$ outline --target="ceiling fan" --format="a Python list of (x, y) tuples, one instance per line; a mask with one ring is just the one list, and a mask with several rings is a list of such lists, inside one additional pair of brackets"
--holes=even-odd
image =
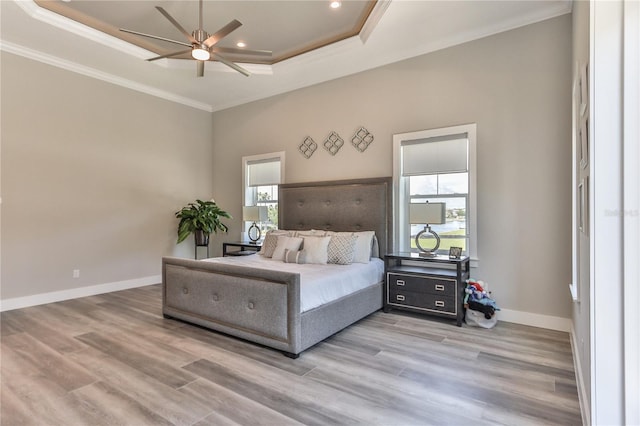
[(160, 59), (174, 57), (190, 53), (192, 58), (197, 60), (197, 76), (201, 78), (204, 74), (204, 65), (207, 60), (216, 60), (249, 77), (250, 72), (234, 63), (224, 58), (220, 53), (266, 56), (271, 56), (271, 52), (264, 50), (251, 50), (220, 47), (216, 46), (218, 42), (242, 25), (238, 20), (233, 20), (213, 34), (208, 34), (203, 28), (203, 0), (199, 0), (199, 27), (190, 34), (164, 9), (156, 5), (156, 9), (180, 31), (188, 39), (190, 43), (178, 41), (162, 37), (121, 28), (120, 31), (164, 41), (189, 47), (189, 49), (175, 52), (151, 58), (147, 61), (152, 61)]

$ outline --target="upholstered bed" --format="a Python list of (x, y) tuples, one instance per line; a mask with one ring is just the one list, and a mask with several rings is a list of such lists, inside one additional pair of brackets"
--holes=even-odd
[[(301, 308), (301, 274), (282, 268), (276, 270), (248, 266), (240, 262), (232, 263), (163, 257), (163, 313), (165, 317), (180, 319), (279, 350), (292, 357), (296, 357), (303, 351), (382, 307), (382, 281), (307, 310)], [(389, 248), (390, 240), (391, 178), (373, 178), (354, 180), (280, 185), (279, 194), (279, 228), (293, 231), (314, 230), (341, 232), (375, 231), (377, 245), (372, 252), (382, 258)]]

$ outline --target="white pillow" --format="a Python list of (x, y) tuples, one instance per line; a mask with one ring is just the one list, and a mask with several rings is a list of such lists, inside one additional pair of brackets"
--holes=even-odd
[(355, 254), (353, 262), (356, 263), (369, 263), (371, 256), (372, 247), (373, 241), (374, 231), (364, 231), (362, 232), (355, 232), (352, 234), (358, 237), (355, 247)]
[(327, 236), (326, 237), (306, 236), (303, 239), (303, 251), (305, 254), (305, 263), (320, 264), (326, 264), (328, 260), (328, 247), (331, 237)]
[(303, 239), (299, 237), (291, 237), (283, 235), (279, 235), (277, 238), (277, 243), (272, 256), (272, 260), (278, 260), (283, 261), (284, 259), (285, 250), (299, 250), (302, 243)]

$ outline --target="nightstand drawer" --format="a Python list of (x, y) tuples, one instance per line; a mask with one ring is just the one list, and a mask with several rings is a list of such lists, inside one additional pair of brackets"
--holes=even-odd
[(389, 289), (387, 304), (410, 307), (416, 309), (437, 311), (446, 313), (457, 314), (455, 299), (455, 297), (438, 296), (430, 294), (411, 292), (395, 289)]
[(456, 287), (456, 281), (453, 279), (434, 277), (428, 277), (416, 275), (404, 274), (388, 273), (388, 291), (392, 292), (394, 288), (398, 291), (404, 291), (429, 294), (446, 297), (455, 297)]

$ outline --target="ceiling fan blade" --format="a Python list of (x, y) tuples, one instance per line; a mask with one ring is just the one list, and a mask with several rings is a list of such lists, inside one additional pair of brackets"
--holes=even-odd
[(218, 61), (224, 64), (246, 76), (250, 76), (250, 72), (243, 68), (232, 62), (227, 60), (219, 55), (215, 53), (212, 54), (213, 58)]
[(208, 48), (210, 48), (220, 41), (220, 40), (233, 31), (243, 25), (235, 19), (229, 23), (225, 26), (212, 35), (203, 42)]
[(258, 56), (265, 56), (272, 57), (272, 51), (262, 50), (254, 50), (233, 48), (221, 47), (213, 46), (215, 47), (210, 48), (210, 51), (215, 53), (215, 52), (231, 54), (249, 55)]
[(120, 31), (133, 34), (136, 35), (147, 37), (159, 40), (173, 43), (185, 46), (191, 47), (192, 45), (187, 43), (174, 40), (166, 38), (139, 32), (121, 28)]
[(182, 55), (186, 53), (189, 53), (193, 50), (191, 49), (187, 49), (189, 50), (180, 51), (167, 54), (160, 56), (154, 57), (146, 60), (148, 61), (152, 61), (161, 59), (166, 58)]
[(203, 61), (197, 60), (197, 77), (203, 77), (204, 75), (204, 71), (205, 61)]
[(182, 27), (172, 16), (161, 7), (156, 5), (156, 9), (176, 27), (180, 32), (184, 34), (191, 43), (199, 44), (197, 40)]

